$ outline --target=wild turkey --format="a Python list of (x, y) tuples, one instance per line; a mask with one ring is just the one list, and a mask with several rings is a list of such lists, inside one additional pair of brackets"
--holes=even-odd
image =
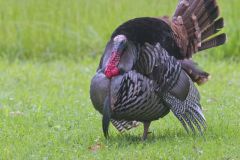
[[(195, 133), (194, 124), (202, 134), (202, 128), (206, 127), (205, 121), (199, 101), (200, 99), (198, 92), (192, 81), (182, 68), (180, 63), (173, 57), (168, 55), (168, 53), (158, 43), (154, 46), (147, 44), (142, 48), (148, 55), (155, 58), (153, 73), (152, 77), (150, 78), (139, 73), (134, 70), (129, 71), (121, 75), (116, 76), (109, 80), (100, 69), (94, 77), (93, 77), (91, 85), (91, 98), (94, 106), (99, 112), (103, 114), (103, 130), (106, 137), (108, 136), (108, 127), (110, 120), (119, 131), (123, 131), (131, 128), (137, 126), (137, 121), (144, 122), (144, 130), (143, 139), (146, 139), (149, 125), (151, 121), (161, 118), (168, 114), (171, 109), (177, 118), (178, 118), (188, 132), (187, 124)], [(153, 65), (147, 65), (145, 70), (149, 70)], [(156, 70), (158, 74), (154, 74)], [(156, 79), (158, 80), (151, 80)]]
[(163, 117), (171, 110), (184, 126), (187, 131), (187, 125), (194, 131), (194, 125), (202, 132), (201, 126), (205, 128), (205, 119), (202, 113), (199, 101), (199, 94), (193, 83), (194, 82), (201, 84), (207, 81), (209, 74), (199, 69), (191, 59), (192, 55), (197, 52), (224, 44), (227, 36), (223, 33), (218, 35), (214, 35), (223, 28), (223, 18), (218, 18), (219, 14), (219, 9), (215, 0), (180, 0), (172, 20), (165, 17), (161, 18), (157, 18), (145, 17), (132, 19), (122, 24), (114, 31), (102, 57), (96, 74), (93, 78), (91, 83), (90, 94), (93, 105), (99, 112), (103, 114), (103, 127), (104, 135), (107, 136), (108, 125), (110, 120), (116, 128), (120, 131), (126, 130), (136, 126), (140, 122), (144, 122), (144, 132), (143, 139), (147, 138), (147, 131), (151, 121)]

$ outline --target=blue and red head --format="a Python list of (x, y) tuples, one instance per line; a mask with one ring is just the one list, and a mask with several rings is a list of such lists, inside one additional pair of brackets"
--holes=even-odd
[(104, 73), (105, 74), (107, 78), (111, 78), (120, 74), (120, 68), (119, 70), (118, 65), (120, 61), (120, 59), (127, 45), (127, 40), (126, 36), (122, 35), (118, 35), (113, 38), (113, 46), (111, 55), (108, 62), (105, 70)]

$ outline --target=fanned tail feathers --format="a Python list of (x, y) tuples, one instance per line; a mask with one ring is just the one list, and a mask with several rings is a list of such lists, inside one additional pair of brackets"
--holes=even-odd
[(224, 26), (224, 21), (222, 17), (217, 20), (211, 25), (206, 28), (202, 33), (202, 40), (204, 40), (213, 34), (218, 33)]
[(205, 50), (210, 48), (218, 46), (224, 44), (226, 40), (226, 35), (227, 34), (223, 33), (219, 35), (206, 41), (203, 41), (202, 45), (201, 46), (200, 48), (199, 46), (199, 51)]
[[(173, 17), (173, 25), (177, 25), (173, 29), (178, 35), (182, 40), (182, 44), (178, 44), (182, 50), (181, 52), (188, 58), (194, 53), (210, 48), (218, 46), (224, 44), (226, 40), (226, 35), (227, 34), (223, 33), (219, 35), (215, 35), (224, 27), (224, 22), (223, 17), (219, 18), (219, 8), (215, 0), (179, 0), (179, 3)], [(183, 45), (185, 43), (185, 46)]]

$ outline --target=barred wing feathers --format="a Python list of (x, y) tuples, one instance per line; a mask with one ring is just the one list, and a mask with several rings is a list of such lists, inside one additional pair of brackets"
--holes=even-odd
[[(182, 68), (180, 63), (173, 56), (169, 56), (166, 50), (163, 49), (159, 43), (154, 46), (149, 44), (145, 44), (144, 52), (150, 57), (149, 55), (155, 56), (155, 61), (154, 65), (149, 65), (152, 67), (152, 71), (149, 77), (156, 83), (158, 87), (156, 90), (163, 98), (167, 105), (182, 124), (187, 131), (189, 131), (188, 126), (194, 133), (195, 131), (194, 125), (196, 126), (200, 133), (202, 133), (202, 131), (206, 126), (204, 115), (203, 115), (200, 103), (200, 96), (198, 91), (190, 77), (186, 73)], [(145, 58), (145, 61), (151, 61), (152, 58)], [(150, 70), (149, 68), (146, 70)]]
[[(199, 93), (197, 89), (194, 85), (190, 78), (188, 76), (189, 85), (190, 83), (189, 90), (185, 99), (183, 100), (179, 99), (178, 97), (173, 95), (171, 92), (166, 93), (164, 96), (164, 100), (166, 103), (171, 109), (171, 110), (178, 119), (182, 124), (186, 131), (189, 132), (189, 127), (195, 134), (195, 130), (194, 126), (195, 126), (201, 134), (206, 127), (206, 121), (202, 111), (202, 110), (199, 100), (200, 102), (200, 97)], [(185, 74), (187, 76), (184, 72), (183, 74)]]

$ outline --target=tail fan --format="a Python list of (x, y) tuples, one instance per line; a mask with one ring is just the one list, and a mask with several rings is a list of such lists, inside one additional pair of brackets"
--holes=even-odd
[[(173, 17), (172, 24), (172, 28), (177, 35), (176, 38), (179, 46), (184, 57), (189, 58), (195, 53), (203, 50), (221, 45), (225, 43), (226, 39), (226, 34), (222, 32), (221, 36), (216, 34), (222, 29), (224, 25), (224, 21), (222, 17), (218, 19), (219, 15), (219, 8), (215, 0), (179, 0), (179, 3)], [(210, 37), (212, 41), (208, 40)], [(221, 42), (219, 41), (221, 37)]]
[(218, 46), (224, 44), (226, 40), (226, 34), (222, 33), (224, 34), (221, 34), (215, 37), (203, 42), (201, 46), (200, 48), (199, 46), (199, 51), (205, 50), (210, 48)]
[(209, 25), (207, 29), (205, 29), (202, 33), (202, 40), (204, 40), (211, 36), (212, 35), (218, 33), (224, 26), (224, 22), (223, 18), (218, 18), (220, 19), (216, 20), (213, 24)]

